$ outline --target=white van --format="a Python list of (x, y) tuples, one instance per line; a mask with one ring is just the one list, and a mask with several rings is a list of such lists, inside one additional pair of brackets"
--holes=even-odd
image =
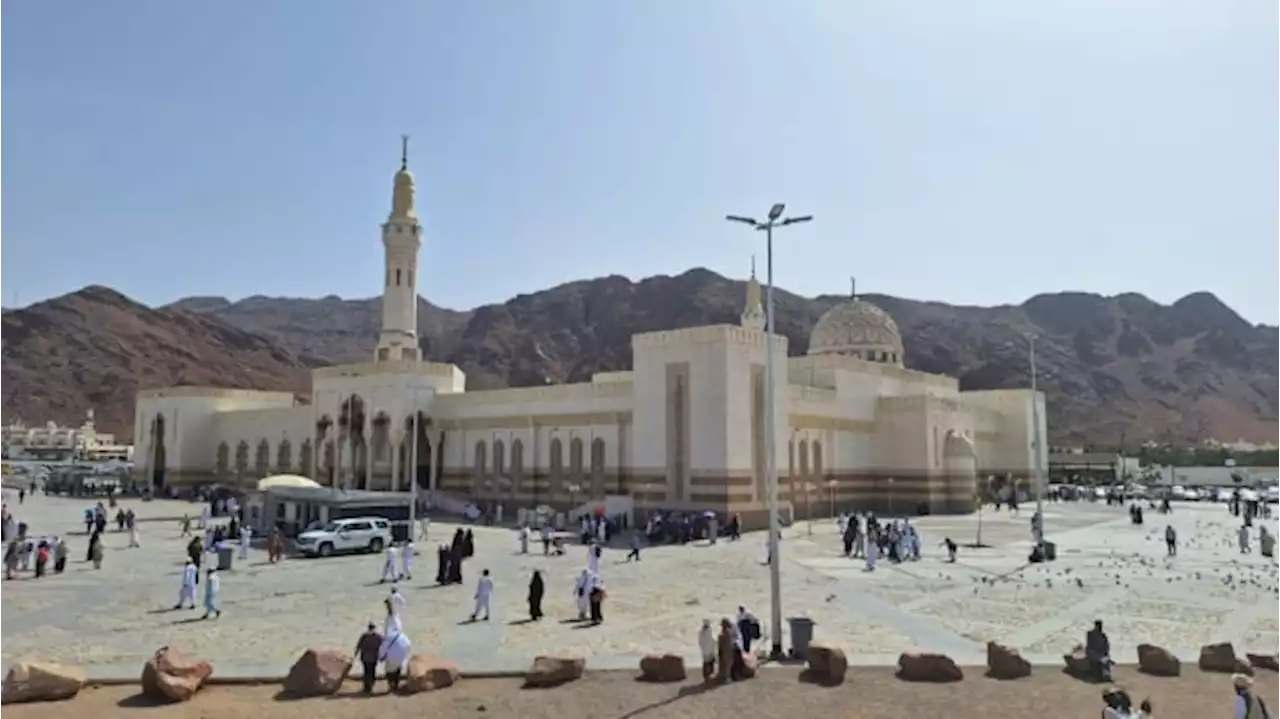
[(336, 519), (321, 528), (304, 531), (298, 535), (295, 542), (297, 549), (305, 555), (326, 557), (336, 553), (370, 552), (379, 553), (392, 542), (392, 533), (389, 521), (383, 518), (371, 517)]

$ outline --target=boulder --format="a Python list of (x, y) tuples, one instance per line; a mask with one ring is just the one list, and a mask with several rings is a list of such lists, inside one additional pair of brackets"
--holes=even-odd
[(286, 693), (299, 697), (307, 697), (333, 695), (340, 689), (352, 666), (353, 661), (350, 653), (339, 649), (322, 648), (306, 650), (293, 665), (284, 681), (283, 688)]
[(929, 682), (948, 682), (959, 681), (963, 679), (963, 673), (951, 658), (944, 654), (907, 652), (901, 654), (898, 661), (898, 678), (908, 681)]
[(848, 666), (848, 662), (844, 651), (840, 648), (821, 641), (812, 641), (806, 651), (807, 670), (809, 677), (813, 680), (823, 684), (832, 685), (838, 685), (844, 681)]
[(748, 652), (743, 654), (743, 668), (742, 677), (745, 679), (754, 678), (757, 674), (759, 670), (759, 658), (753, 653)]
[(178, 651), (167, 646), (159, 649), (152, 658), (145, 663), (141, 677), (141, 694), (154, 699), (179, 702), (190, 700), (214, 671), (208, 662), (187, 657)]
[(994, 642), (987, 642), (987, 661), (988, 675), (993, 678), (1000, 679), (1015, 679), (1030, 676), (1031, 672), (1031, 663), (1021, 656), (1017, 649)]
[(642, 680), (647, 681), (661, 683), (682, 681), (686, 679), (686, 670), (683, 656), (672, 654), (665, 654), (661, 655), (651, 654), (642, 658), (639, 666)]
[(1077, 644), (1070, 653), (1063, 655), (1065, 671), (1070, 675), (1077, 678), (1090, 678), (1093, 674), (1090, 662), (1083, 646)]
[(1159, 646), (1144, 643), (1138, 645), (1137, 650), (1139, 671), (1153, 676), (1168, 677), (1180, 677), (1181, 664), (1179, 659), (1171, 652)]
[(1277, 654), (1263, 654), (1247, 653), (1246, 656), (1248, 662), (1253, 668), (1274, 671), (1279, 671), (1277, 664)]
[(75, 697), (83, 687), (86, 681), (85, 673), (78, 667), (50, 663), (32, 662), (19, 662), (11, 668), (4, 680), (0, 702), (6, 704), (13, 703), (66, 700)]
[(414, 694), (452, 686), (457, 680), (459, 673), (457, 665), (450, 661), (428, 654), (413, 654), (410, 659), (401, 686), (401, 692), (407, 694)]
[(526, 686), (533, 687), (553, 687), (579, 679), (584, 675), (586, 660), (579, 657), (539, 656), (535, 658), (531, 668), (526, 675)]
[(1198, 662), (1199, 669), (1206, 671), (1229, 673), (1253, 674), (1253, 669), (1249, 662), (1242, 658), (1236, 656), (1233, 646), (1230, 641), (1202, 646)]

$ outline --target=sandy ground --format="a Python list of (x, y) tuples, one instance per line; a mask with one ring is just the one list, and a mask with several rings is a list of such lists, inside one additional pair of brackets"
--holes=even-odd
[[(949, 685), (908, 684), (895, 679), (890, 668), (853, 668), (843, 687), (825, 688), (800, 683), (797, 668), (767, 669), (755, 680), (704, 691), (692, 681), (680, 686), (637, 683), (630, 672), (594, 673), (576, 683), (552, 690), (522, 690), (519, 680), (465, 680), (450, 689), (412, 697), (358, 696), (355, 683), (333, 698), (294, 700), (278, 698), (278, 686), (209, 687), (187, 704), (155, 706), (139, 697), (135, 686), (89, 688), (73, 702), (9, 706), (9, 719), (49, 719), (77, 716), (173, 719), (236, 719), (269, 716), (275, 719), (345, 719), (414, 716), (501, 719), (588, 717), (595, 719), (643, 719), (831, 716), (841, 719), (1024, 719), (1028, 717), (1091, 718), (1101, 714), (1100, 687), (1082, 683), (1046, 666), (1029, 679), (1003, 683), (977, 676)], [(1137, 700), (1149, 696), (1160, 719), (1206, 719), (1231, 716), (1232, 696), (1229, 676), (1184, 669), (1184, 676), (1175, 680), (1146, 677), (1129, 668), (1119, 668), (1115, 678)], [(1254, 685), (1271, 707), (1277, 707), (1277, 675), (1263, 672)]]

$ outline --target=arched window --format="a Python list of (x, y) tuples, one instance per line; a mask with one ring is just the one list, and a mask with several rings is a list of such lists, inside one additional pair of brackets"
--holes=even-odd
[(227, 473), (230, 468), (230, 449), (226, 441), (219, 443), (216, 452), (216, 472), (221, 475)]
[(266, 439), (261, 439), (257, 447), (255, 459), (255, 468), (258, 473), (265, 476), (269, 472), (271, 451), (270, 444)]
[(814, 440), (812, 444), (812, 463), (814, 478), (822, 481), (824, 468), (823, 461), (823, 453), (821, 441)]
[(549, 451), (550, 455), (551, 490), (554, 496), (563, 491), (564, 483), (564, 469), (563, 446), (562, 440), (557, 437), (551, 440)]
[(807, 440), (802, 439), (799, 443), (798, 450), (800, 478), (804, 479), (808, 479), (810, 475), (809, 446)]
[(401, 275), (401, 270), (396, 268), (395, 273), (395, 285), (400, 287), (402, 278)]
[(485, 477), (487, 468), (487, 448), (484, 440), (480, 440), (475, 443), (473, 466), (474, 474), (477, 478), (483, 479)]
[(575, 437), (570, 441), (570, 475), (573, 481), (579, 484), (582, 480), (584, 475), (584, 446), (581, 438)]
[(518, 490), (524, 474), (524, 446), (521, 439), (517, 438), (512, 441), (510, 462), (511, 468), (511, 476), (513, 484), (513, 490)]
[(286, 473), (290, 471), (292, 467), (292, 449), (290, 441), (286, 439), (279, 444), (277, 452), (277, 471), (281, 473)]
[(493, 443), (493, 462), (494, 474), (499, 478), (505, 477), (506, 473), (506, 455), (504, 442), (500, 439), (495, 439)]
[(592, 497), (596, 499), (604, 498), (604, 483), (606, 460), (606, 446), (603, 438), (597, 437), (592, 440), (590, 461), (591, 479), (591, 489)]

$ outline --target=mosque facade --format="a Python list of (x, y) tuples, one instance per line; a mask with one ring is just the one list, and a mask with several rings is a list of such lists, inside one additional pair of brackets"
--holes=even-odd
[[(143, 390), (137, 394), (134, 455), (138, 470), (153, 487), (211, 484), (250, 487), (262, 476), (299, 473), (327, 486), (372, 490), (432, 490), (469, 501), (515, 507), (674, 509), (739, 513), (748, 527), (766, 521), (768, 442), (776, 447), (780, 501), (785, 511), (800, 519), (857, 508), (886, 512), (965, 513), (973, 510), (978, 489), (994, 479), (1026, 480), (1033, 475), (1046, 432), (1043, 394), (1024, 390), (960, 391), (957, 379), (904, 368), (902, 338), (892, 317), (856, 295), (830, 310), (814, 325), (807, 356), (788, 357), (786, 337), (768, 338), (759, 282), (749, 279), (740, 324), (704, 326), (644, 333), (632, 337), (632, 369), (598, 373), (584, 383), (467, 392), (465, 374), (455, 365), (422, 360), (417, 334), (417, 269), (423, 230), (414, 205), (414, 179), (404, 158), (394, 179), (391, 211), (381, 230), (385, 261), (381, 331), (368, 361), (314, 369), (308, 402), (286, 392), (187, 386)], [(766, 414), (766, 363), (770, 352), (775, 362), (773, 435)]]

